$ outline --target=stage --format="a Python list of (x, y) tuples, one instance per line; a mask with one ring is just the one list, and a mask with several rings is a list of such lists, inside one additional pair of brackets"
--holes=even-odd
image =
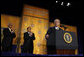
[(2, 51), (1, 56), (83, 56), (83, 54), (75, 55), (55, 55), (57, 54), (51, 55), (43, 55), (37, 54), (33, 54), (21, 53), (22, 54), (11, 52), (3, 52)]
[(13, 45), (12, 48), (12, 52), (1, 52), (1, 56), (83, 56), (83, 54), (73, 55), (62, 55), (52, 54), (54, 55), (48, 54), (42, 54), (44, 55), (40, 54), (34, 54), (22, 53), (16, 53), (15, 49), (16, 51), (16, 45)]
[(15, 45), (12, 46), (12, 51), (10, 52), (1, 52), (1, 56), (83, 56), (83, 54), (73, 55), (62, 55), (52, 54), (54, 55), (48, 54), (42, 54), (44, 55), (40, 54), (34, 54), (22, 53), (16, 53), (16, 50), (17, 46)]

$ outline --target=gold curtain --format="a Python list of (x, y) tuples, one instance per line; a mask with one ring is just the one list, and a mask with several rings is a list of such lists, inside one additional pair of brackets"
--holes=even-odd
[(23, 37), (23, 33), (27, 31), (27, 27), (30, 26), (31, 26), (32, 30), (32, 31), (35, 35), (36, 40), (35, 38), (34, 42), (34, 49), (33, 53), (36, 54), (46, 54), (47, 53), (46, 46), (46, 42), (45, 35), (47, 31), (49, 26), (47, 25), (49, 25), (49, 21), (48, 10), (40, 8), (34, 6), (24, 5), (23, 12), (22, 21), (21, 34), (21, 44), (22, 46), (24, 42)]

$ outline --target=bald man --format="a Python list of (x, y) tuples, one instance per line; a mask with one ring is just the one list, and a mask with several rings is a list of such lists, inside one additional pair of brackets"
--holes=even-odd
[(16, 35), (14, 31), (16, 30), (13, 29), (13, 25), (10, 23), (9, 25), (8, 23), (8, 28), (4, 28), (3, 31), (4, 39), (3, 37), (2, 44), (2, 52), (11, 52), (12, 50), (12, 42), (14, 37), (15, 39)]

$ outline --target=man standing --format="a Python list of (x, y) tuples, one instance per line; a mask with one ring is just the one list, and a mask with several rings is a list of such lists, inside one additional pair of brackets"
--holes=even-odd
[(50, 54), (53, 53), (51, 54), (55, 53), (56, 55), (56, 44), (55, 46), (56, 42), (56, 31), (59, 31), (63, 29), (60, 29), (60, 20), (59, 19), (55, 19), (54, 22), (55, 27), (54, 25), (54, 27), (50, 27), (47, 32), (45, 36), (47, 40), (47, 50), (48, 54)]
[(3, 37), (2, 44), (2, 52), (11, 52), (12, 50), (12, 44), (13, 38), (15, 38), (16, 37), (15, 32), (15, 31), (12, 26), (14, 26), (12, 24), (8, 24), (8, 28), (4, 28), (3, 31), (4, 39)]
[(31, 27), (28, 27), (27, 30), (28, 31), (24, 33), (24, 42), (22, 50), (22, 53), (29, 53), (33, 54), (33, 40), (35, 40), (34, 32), (33, 34), (31, 31)]

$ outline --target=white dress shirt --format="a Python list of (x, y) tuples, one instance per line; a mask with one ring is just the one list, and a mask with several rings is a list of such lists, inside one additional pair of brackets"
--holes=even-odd
[(32, 32), (28, 32), (28, 33), (31, 38), (30, 33)]
[(10, 30), (12, 29), (8, 28), (10, 32), (12, 31)]
[(29, 31), (28, 34), (30, 33)]
[(9, 28), (8, 28), (11, 33), (14, 33), (14, 31), (13, 31)]
[(59, 30), (59, 27), (55, 27), (56, 30)]

